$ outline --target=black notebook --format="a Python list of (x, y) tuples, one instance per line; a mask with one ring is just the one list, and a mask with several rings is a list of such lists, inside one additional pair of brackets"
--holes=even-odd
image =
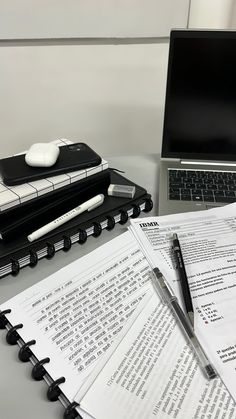
[[(125, 224), (129, 217), (138, 217), (141, 211), (146, 212), (152, 210), (152, 202), (151, 197), (145, 189), (127, 179), (114, 171), (109, 170), (110, 182), (116, 184), (134, 185), (136, 188), (135, 197), (131, 199), (109, 196), (105, 192), (105, 198), (104, 202), (101, 206), (90, 212), (83, 213), (50, 233), (31, 243), (28, 241), (27, 236), (29, 234), (28, 227), (14, 238), (8, 242), (0, 241), (0, 277), (10, 274), (15, 275), (19, 273), (20, 269), (28, 265), (32, 267), (36, 266), (39, 260), (45, 257), (49, 259), (53, 257), (55, 253), (60, 250), (68, 251), (73, 243), (77, 243), (84, 244), (89, 236), (96, 237), (100, 235), (103, 229), (111, 230), (116, 223)], [(73, 196), (70, 200), (71, 209), (82, 203), (75, 199), (73, 207)], [(103, 182), (99, 190), (96, 188), (96, 193), (104, 193), (104, 184)], [(51, 221), (57, 217), (53, 210), (53, 216), (50, 220)], [(33, 231), (38, 228), (37, 222)], [(85, 201), (87, 195), (83, 195)], [(64, 212), (69, 211), (66, 207)]]
[(52, 214), (54, 219), (60, 216), (73, 208), (83, 202), (98, 194), (105, 194), (110, 184), (110, 171), (107, 169), (58, 190), (56, 190), (46, 195), (37, 197), (32, 201), (23, 203), (18, 206), (0, 213), (0, 236), (4, 243), (15, 240), (16, 235), (26, 235), (46, 224), (52, 220)]

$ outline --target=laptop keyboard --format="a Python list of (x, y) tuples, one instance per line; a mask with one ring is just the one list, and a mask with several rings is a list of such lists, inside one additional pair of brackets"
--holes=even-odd
[(203, 201), (212, 202), (231, 203), (236, 201), (236, 172), (210, 171), (193, 170), (173, 169), (169, 169), (169, 199), (173, 200), (192, 201)]

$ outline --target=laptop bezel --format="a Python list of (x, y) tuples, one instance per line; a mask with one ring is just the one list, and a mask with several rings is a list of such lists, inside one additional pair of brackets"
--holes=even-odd
[(236, 161), (236, 154), (221, 154), (207, 153), (185, 152), (181, 151), (175, 152), (171, 151), (168, 146), (167, 125), (168, 101), (170, 93), (170, 84), (172, 68), (173, 53), (174, 47), (174, 40), (177, 38), (187, 38), (191, 39), (196, 38), (227, 39), (236, 39), (236, 31), (232, 30), (211, 30), (199, 29), (195, 30), (187, 29), (175, 29), (170, 31), (170, 37), (169, 52), (167, 74), (164, 116), (162, 139), (161, 158), (164, 159), (185, 159), (199, 161), (211, 161), (220, 162), (227, 161), (232, 162)]

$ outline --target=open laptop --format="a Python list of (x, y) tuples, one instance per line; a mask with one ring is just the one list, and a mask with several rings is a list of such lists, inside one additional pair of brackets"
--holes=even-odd
[(236, 201), (236, 32), (232, 31), (200, 30), (172, 30), (170, 37), (169, 56), (161, 159), (159, 175), (159, 214), (165, 214), (204, 209), (222, 205)]

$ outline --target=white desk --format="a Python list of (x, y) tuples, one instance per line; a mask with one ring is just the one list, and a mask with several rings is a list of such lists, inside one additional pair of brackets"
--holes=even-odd
[[(46, 397), (47, 386), (44, 381), (36, 382), (31, 378), (31, 372), (32, 366), (30, 362), (25, 364), (18, 360), (18, 346), (8, 346), (5, 340), (6, 331), (0, 330), (0, 419), (62, 419), (64, 410), (60, 402), (49, 402)], [(125, 231), (126, 226), (117, 225), (111, 232), (103, 231), (100, 237), (96, 238), (90, 237), (85, 245), (80, 245), (74, 244), (69, 252), (59, 252), (55, 254), (54, 258), (50, 260), (42, 259), (34, 269), (27, 267), (21, 270), (17, 277), (7, 276), (0, 280), (0, 303), (5, 301), (53, 273), (78, 258), (90, 252), (97, 247), (110, 240)], [(146, 188), (151, 195), (154, 203), (153, 210), (149, 213), (142, 213), (142, 216), (157, 215), (157, 197), (158, 193), (157, 184), (157, 179), (158, 155), (146, 155), (144, 156), (123, 156), (111, 158), (106, 157), (110, 166), (125, 171), (124, 176)]]

